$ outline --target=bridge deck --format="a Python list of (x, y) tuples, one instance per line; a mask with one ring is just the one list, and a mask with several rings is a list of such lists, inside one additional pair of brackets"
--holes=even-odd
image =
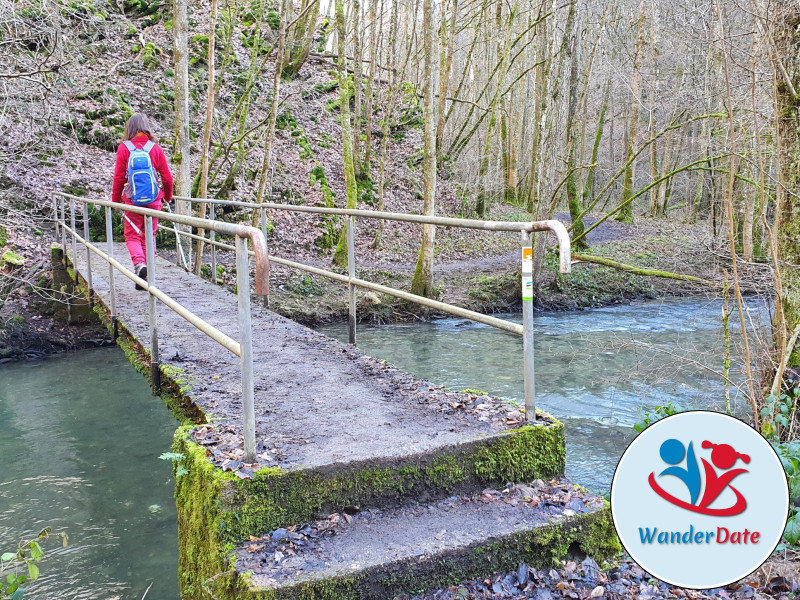
[[(520, 414), (511, 406), (490, 399), (445, 391), (367, 356), (355, 349), (266, 310), (253, 301), (252, 315), (255, 385), (256, 436), (260, 464), (292, 469), (374, 460), (390, 460), (485, 439), (522, 423)], [(207, 435), (213, 461), (217, 463), (240, 456), (241, 424), (241, 388), (239, 359), (158, 302), (158, 330), (162, 363), (185, 370), (181, 376), (192, 389), (186, 393), (215, 426)], [(156, 286), (203, 319), (235, 339), (239, 339), (236, 296), (157, 257)], [(120, 321), (144, 348), (149, 348), (146, 291), (136, 291), (130, 279), (115, 273), (116, 301)], [(101, 301), (109, 307), (108, 264), (92, 255), (94, 291)], [(129, 261), (124, 244), (116, 244), (115, 253), (126, 265)], [(77, 265), (85, 279), (85, 253), (79, 246)]]

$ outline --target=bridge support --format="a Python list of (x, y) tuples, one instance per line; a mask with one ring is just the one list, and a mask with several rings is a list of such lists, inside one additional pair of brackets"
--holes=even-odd
[(255, 421), (254, 404), (254, 384), (250, 295), (249, 260), (247, 238), (236, 236), (236, 258), (237, 286), (241, 369), (243, 424), (244, 452), (243, 463), (256, 463)]
[(526, 419), (530, 424), (536, 420), (535, 399), (534, 339), (533, 314), (533, 277), (532, 236), (531, 232), (521, 231), (522, 253), (522, 267), (521, 271), (522, 287), (523, 333), (523, 345), (524, 365), (523, 369)]
[(161, 388), (159, 364), (160, 360), (158, 344), (158, 334), (156, 304), (156, 298), (152, 292), (151, 287), (155, 287), (155, 266), (153, 218), (145, 215), (146, 260), (147, 268), (147, 289), (149, 297), (148, 315), (149, 323), (150, 343), (151, 365), (151, 377), (153, 390), (155, 394), (159, 394)]

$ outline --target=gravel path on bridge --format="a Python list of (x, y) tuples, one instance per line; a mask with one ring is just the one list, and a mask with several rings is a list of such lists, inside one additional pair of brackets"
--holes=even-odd
[[(162, 363), (182, 370), (179, 376), (191, 389), (185, 393), (203, 410), (211, 423), (196, 434), (196, 440), (208, 447), (213, 461), (246, 477), (260, 466), (270, 465), (285, 468), (303, 468), (366, 460), (386, 460), (433, 451), (441, 447), (475, 441), (521, 424), (524, 416), (512, 405), (484, 396), (449, 392), (362, 354), (357, 350), (262, 308), (254, 297), (252, 311), (258, 465), (241, 465), (241, 387), (239, 359), (159, 303), (158, 313), (159, 344)], [(239, 340), (236, 295), (195, 277), (163, 259), (157, 259), (156, 286), (188, 309), (234, 339)], [(132, 282), (119, 274), (115, 275), (120, 320), (145, 348), (149, 347), (147, 316), (147, 292), (135, 290)], [(108, 304), (107, 266), (93, 260), (94, 290)], [(79, 252), (78, 266), (85, 272), (85, 253)], [(118, 243), (115, 256), (126, 256), (124, 246)]]

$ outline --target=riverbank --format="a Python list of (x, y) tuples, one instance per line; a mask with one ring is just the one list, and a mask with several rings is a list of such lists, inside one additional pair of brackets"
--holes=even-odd
[[(630, 560), (622, 560), (602, 570), (593, 559), (563, 561), (559, 569), (532, 569), (523, 564), (514, 572), (498, 573), (491, 578), (467, 581), (455, 586), (430, 592), (420, 596), (414, 596), (412, 600), (472, 600), (501, 598), (511, 600), (551, 600), (559, 598), (585, 599), (590, 598), (657, 600), (668, 599), (725, 599), (774, 598), (786, 600), (800, 596), (800, 553), (791, 548), (773, 554), (760, 568), (741, 580), (724, 587), (707, 590), (694, 590), (676, 587), (657, 580)], [(409, 600), (408, 596), (394, 600)]]
[[(587, 253), (640, 269), (655, 270), (701, 278), (713, 284), (709, 285), (685, 280), (642, 275), (588, 262), (575, 261), (570, 275), (559, 275), (554, 247), (549, 249), (534, 285), (534, 304), (538, 310), (571, 310), (673, 297), (720, 298), (730, 261), (725, 249), (713, 241), (704, 226), (641, 218), (632, 225), (606, 219), (587, 236), (592, 248)], [(517, 235), (478, 231), (438, 228), (434, 269), (434, 285), (437, 300), (482, 313), (512, 312), (521, 310), (520, 251)], [(282, 315), (311, 327), (348, 320), (348, 295), (346, 286), (331, 280), (278, 265), (271, 265), (270, 309)], [(356, 273), (358, 277), (383, 285), (404, 290), (410, 289), (418, 251), (417, 231), (411, 230), (392, 237), (377, 250), (371, 246), (372, 234), (368, 223), (356, 232)], [(387, 295), (361, 291), (357, 294), (358, 320), (367, 323), (424, 320), (447, 316)], [(273, 233), (270, 242), (273, 254), (324, 269), (335, 270), (328, 255), (302, 247), (282, 245), (280, 233)], [(771, 272), (766, 262), (739, 263), (740, 285), (743, 295), (764, 294), (771, 287)], [(218, 252), (218, 281), (230, 286), (235, 284), (232, 254)], [(520, 208), (500, 205), (493, 208), (489, 218), (496, 220), (523, 220), (528, 217)], [(569, 225), (568, 215), (561, 213), (555, 216)], [(587, 226), (595, 222), (598, 217), (586, 218)]]
[[(643, 269), (654, 269), (702, 278), (718, 284), (711, 286), (683, 280), (645, 276), (587, 262), (575, 262), (571, 275), (558, 274), (554, 252), (549, 250), (534, 289), (534, 303), (538, 310), (571, 310), (673, 297), (720, 298), (728, 260), (723, 248), (715, 248), (704, 227), (642, 218), (632, 225), (606, 220), (588, 235), (592, 254)], [(38, 225), (9, 231), (7, 246), (24, 257), (25, 264), (39, 266), (39, 270), (12, 293), (0, 312), (0, 360), (34, 358), (57, 352), (109, 344), (110, 340), (102, 326), (82, 323), (75, 327), (56, 317), (48, 254), (53, 228), (39, 218)], [(495, 233), (441, 228), (437, 237), (437, 255), (435, 265), (435, 286), (438, 300), (483, 313), (513, 312), (520, 310), (520, 252), (516, 236)], [(270, 279), (270, 308), (276, 313), (311, 327), (348, 320), (348, 296), (346, 286), (337, 282), (273, 264)], [(416, 260), (417, 239), (410, 235), (393, 236), (378, 251), (371, 246), (371, 231), (363, 228), (357, 238), (357, 276), (401, 290), (409, 290)], [(358, 291), (358, 321), (366, 323), (426, 320), (447, 316), (387, 295)], [(272, 250), (279, 256), (331, 270), (330, 254), (305, 246), (282, 243), (280, 233), (272, 233)], [(764, 262), (739, 264), (742, 291), (746, 294), (765, 293), (770, 287), (770, 270)], [(223, 250), (218, 253), (218, 281), (232, 288), (235, 283), (234, 258)], [(501, 220), (519, 220), (525, 217), (518, 207), (496, 206), (490, 218)], [(173, 238), (162, 230), (159, 254), (174, 260)], [(555, 215), (568, 223), (567, 214)]]

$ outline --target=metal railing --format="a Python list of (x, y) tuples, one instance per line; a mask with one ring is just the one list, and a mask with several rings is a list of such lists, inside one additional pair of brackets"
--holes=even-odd
[[(86, 248), (86, 278), (90, 303), (94, 303), (91, 260), (93, 253), (108, 262), (110, 295), (109, 299), (113, 336), (117, 337), (117, 314), (114, 275), (116, 269), (149, 293), (148, 311), (152, 382), (156, 392), (160, 386), (160, 369), (156, 299), (241, 359), (243, 418), (244, 462), (255, 463), (254, 383), (250, 302), (249, 255), (255, 256), (255, 294), (269, 298), (269, 261), (347, 284), (349, 296), (349, 342), (355, 345), (357, 319), (355, 289), (361, 288), (385, 294), (523, 336), (525, 409), (528, 422), (535, 422), (535, 387), (532, 275), (532, 233), (552, 231), (558, 239), (560, 272), (570, 273), (570, 239), (564, 224), (554, 220), (526, 222), (485, 221), (358, 210), (176, 197), (190, 203), (207, 203), (211, 208), (211, 220), (80, 197), (58, 192), (54, 196), (54, 213), (57, 234), (61, 237), (66, 262), (67, 258), (67, 234), (71, 235), (74, 276), (78, 282), (78, 242)], [(519, 324), (357, 278), (354, 236), (356, 217), (503, 232), (519, 232), (522, 255), (522, 292), (523, 324)], [(154, 254), (153, 218), (210, 232), (208, 238), (174, 228), (179, 259), (184, 258), (181, 237), (201, 241), (211, 246), (212, 280), (216, 282), (216, 247), (234, 251), (236, 255), (238, 314), (240, 341), (234, 340), (193, 313), (156, 287), (156, 272)], [(267, 209), (343, 216), (348, 218), (346, 230), (348, 266), (346, 275), (274, 256), (268, 254)], [(147, 281), (138, 277), (114, 258), (112, 219), (112, 210), (141, 214), (145, 217)], [(226, 205), (260, 210), (261, 228), (215, 220), (214, 205)], [(89, 205), (104, 207), (107, 252), (103, 251), (89, 240)], [(77, 227), (77, 203), (82, 204), (83, 235), (78, 234)], [(235, 237), (235, 246), (216, 240), (216, 233)], [(254, 248), (248, 251), (247, 239)], [(67, 225), (67, 207), (70, 213)]]
[[(269, 270), (266, 241), (261, 230), (249, 226), (174, 214), (116, 203), (94, 200), (57, 192), (54, 196), (54, 212), (57, 236), (61, 236), (65, 262), (67, 258), (67, 234), (72, 238), (72, 259), (75, 282), (78, 283), (78, 243), (86, 247), (86, 281), (88, 288), (89, 301), (93, 306), (95, 294), (92, 277), (92, 253), (103, 259), (109, 264), (109, 306), (114, 340), (118, 335), (118, 317), (114, 279), (115, 269), (148, 292), (148, 322), (150, 339), (151, 377), (154, 391), (160, 391), (160, 364), (156, 299), (215, 341), (240, 358), (243, 414), (244, 462), (256, 463), (254, 392), (250, 288), (249, 254), (255, 255), (255, 294), (268, 296)], [(154, 246), (153, 218), (235, 237), (235, 247), (226, 246), (236, 252), (239, 341), (233, 339), (184, 307), (156, 286), (156, 269)], [(147, 280), (142, 279), (114, 258), (112, 210), (144, 215), (145, 224)], [(89, 204), (104, 208), (107, 248), (106, 253), (89, 240)], [(78, 233), (76, 225), (77, 217), (76, 204), (82, 204), (83, 236)], [(254, 250), (248, 251), (248, 239), (252, 244)], [(67, 224), (67, 205), (69, 205), (69, 224)]]
[[(349, 297), (348, 323), (350, 344), (356, 344), (357, 311), (355, 293), (356, 287), (386, 294), (522, 336), (523, 340), (525, 409), (528, 422), (535, 421), (535, 385), (532, 274), (532, 233), (552, 231), (556, 235), (559, 248), (559, 265), (561, 273), (569, 273), (571, 269), (570, 238), (565, 226), (558, 220), (525, 222), (489, 221), (427, 216), (364, 210), (232, 201), (213, 199), (204, 199), (176, 196), (176, 200), (192, 203), (208, 203), (213, 219), (215, 205), (249, 208), (260, 212), (261, 230), (268, 245), (268, 209), (344, 216), (348, 218), (346, 232), (348, 266), (346, 275), (270, 255), (269, 261), (347, 284)], [(355, 277), (356, 265), (354, 237), (356, 217), (362, 218), (397, 221), (500, 232), (519, 232), (522, 255), (522, 297), (523, 321), (521, 325), (501, 319)], [(211, 245), (212, 278), (216, 282), (216, 247), (233, 250), (230, 245), (215, 240), (211, 229), (210, 239), (187, 233), (179, 234), (197, 240), (203, 240)], [(180, 247), (180, 237), (176, 242)]]

